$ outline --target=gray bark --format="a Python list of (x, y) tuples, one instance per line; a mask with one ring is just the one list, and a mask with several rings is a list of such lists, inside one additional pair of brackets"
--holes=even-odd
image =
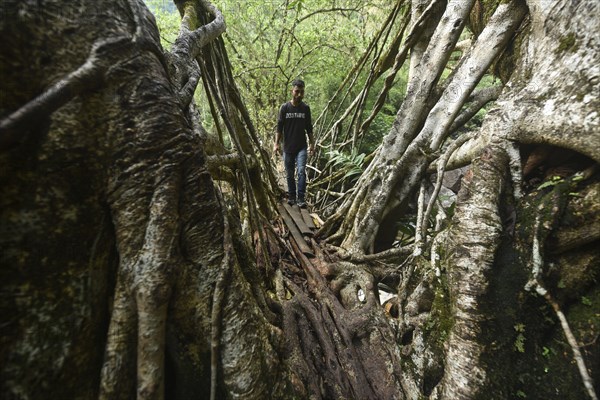
[(598, 66), (598, 52), (600, 48), (600, 39), (596, 23), (585, 16), (599, 13), (598, 5), (593, 2), (573, 4), (563, 2), (553, 3), (542, 1), (532, 1), (528, 3), (532, 20), (529, 33), (522, 45), (522, 56), (514, 77), (499, 99), (492, 114), (498, 114), (487, 119), (479, 137), (468, 143), (449, 162), (452, 167), (467, 163), (495, 137), (501, 137), (521, 143), (536, 144), (548, 144), (576, 151), (600, 162), (600, 141), (599, 90), (600, 70)]
[(499, 206), (508, 178), (508, 156), (501, 147), (492, 147), (472, 166), (473, 174), (472, 181), (463, 190), (463, 194), (466, 198), (458, 205), (454, 218), (461, 222), (456, 232), (450, 232), (447, 245), (455, 247), (449, 262), (450, 267), (448, 272), (451, 304), (454, 323), (448, 337), (444, 374), (442, 381), (441, 398), (450, 399), (471, 399), (483, 395), (483, 389), (491, 378), (487, 373), (481, 359), (485, 344), (482, 336), (484, 328), (482, 323), (488, 318), (485, 311), (485, 296), (489, 290), (489, 276), (492, 272), (496, 252), (499, 244), (503, 223), (500, 217)]
[(359, 252), (373, 251), (373, 244), (380, 223), (389, 211), (399, 205), (405, 205), (418, 186), (432, 157), (447, 136), (451, 125), (463, 105), (489, 65), (504, 47), (520, 23), (526, 11), (522, 5), (514, 2), (499, 6), (491, 20), (480, 37), (463, 59), (456, 72), (435, 106), (430, 108), (430, 96), (452, 51), (461, 31), (470, 9), (470, 3), (450, 3), (442, 18), (409, 86), (406, 97), (392, 127), (376, 157), (358, 183), (359, 188), (342, 209), (348, 212), (341, 229), (344, 239), (341, 246)]
[[(493, 110), (488, 115), (473, 145), (467, 146), (469, 157), (455, 157), (453, 167), (474, 161), (464, 187), (459, 194), (452, 229), (435, 238), (431, 262), (439, 279), (432, 278), (429, 268), (417, 269), (418, 277), (412, 276), (410, 283), (407, 304), (401, 304), (402, 333), (411, 332), (410, 348), (412, 359), (404, 365), (412, 377), (403, 384), (425, 387), (425, 393), (433, 398), (513, 398), (518, 387), (521, 396), (534, 397), (594, 398), (593, 373), (596, 367), (594, 349), (580, 355), (581, 342), (587, 333), (581, 329), (576, 335), (563, 327), (581, 322), (578, 313), (562, 314), (564, 310), (577, 310), (577, 305), (564, 299), (564, 292), (595, 293), (597, 285), (572, 277), (567, 279), (570, 270), (590, 271), (590, 246), (598, 246), (594, 227), (598, 218), (590, 216), (598, 206), (587, 201), (597, 190), (597, 182), (590, 180), (579, 192), (581, 198), (575, 202), (557, 193), (575, 189), (566, 182), (556, 187), (546, 200), (540, 192), (526, 193), (511, 216), (510, 208), (520, 196), (522, 179), (519, 160), (515, 161), (513, 141), (520, 144), (553, 144), (563, 151), (574, 150), (590, 158), (584, 165), (592, 165), (591, 171), (597, 170), (599, 125), (597, 117), (597, 86), (590, 85), (598, 74), (598, 30), (593, 20), (586, 17), (598, 11), (595, 3), (531, 2), (529, 6), (532, 20), (531, 30), (522, 45), (521, 61)], [(556, 329), (537, 324), (539, 309), (533, 309), (524, 288), (528, 278), (522, 271), (529, 269), (528, 258), (532, 256), (532, 237), (537, 236), (531, 215), (538, 209), (556, 216), (557, 221), (543, 223), (544, 229), (554, 232), (542, 244), (551, 258), (542, 263), (540, 275), (554, 276), (552, 288), (544, 296), (549, 299), (550, 313), (558, 315)], [(520, 357), (528, 360), (527, 371), (535, 370), (536, 356), (528, 353), (536, 346), (554, 346), (542, 338), (549, 336), (566, 344), (562, 349), (570, 367), (552, 375), (554, 384), (551, 390), (538, 387), (534, 389), (514, 381), (522, 373)], [(416, 312), (412, 305), (431, 297), (418, 289), (417, 282), (428, 282), (437, 289), (433, 305)], [(581, 240), (571, 248), (565, 244), (569, 256), (550, 256), (564, 250), (556, 245), (572, 235), (574, 229), (579, 232)], [(518, 329), (524, 330), (516, 337), (526, 341), (522, 350), (515, 350), (515, 342), (505, 339)], [(439, 357), (440, 344), (434, 335), (443, 335), (443, 358)], [(564, 216), (556, 201), (568, 203)], [(572, 220), (574, 213), (583, 215), (576, 222)], [(441, 303), (449, 297), (449, 307)], [(576, 359), (580, 372), (573, 368)], [(590, 141), (584, 146), (582, 137)], [(570, 60), (578, 60), (577, 67)], [(555, 268), (561, 272), (547, 272)]]
[[(135, 398), (163, 398), (165, 390), (170, 397), (186, 398), (193, 393), (202, 395), (209, 386), (211, 371), (205, 364), (211, 353), (211, 297), (220, 273), (224, 251), (223, 210), (205, 165), (201, 138), (193, 132), (178, 93), (189, 82), (184, 79), (170, 80), (152, 17), (142, 3), (123, 1), (107, 3), (54, 1), (39, 7), (23, 3), (2, 3), (1, 32), (13, 41), (2, 49), (0, 61), (3, 80), (2, 115), (31, 116), (21, 111), (33, 103), (36, 114), (24, 125), (17, 125), (21, 139), (4, 148), (0, 158), (3, 166), (2, 231), (3, 310), (12, 310), (2, 337), (2, 393), (13, 398)], [(267, 386), (279, 368), (247, 367), (257, 353), (269, 361), (276, 336), (264, 314), (241, 266), (235, 258), (227, 266), (231, 280), (227, 295), (218, 306), (223, 308), (221, 341), (228, 343), (219, 353), (219, 393), (260, 399), (286, 385)], [(74, 92), (69, 82), (84, 60), (88, 70), (102, 70), (101, 86), (74, 81), (83, 88)], [(56, 87), (69, 95), (58, 100), (46, 93)], [(98, 54), (89, 51), (106, 42), (115, 43)], [(2, 137), (10, 131), (11, 116), (2, 123)], [(238, 243), (235, 251), (242, 255), (246, 250)], [(44, 72), (33, 59), (45, 63)]]
[[(243, 110), (228, 79), (224, 55), (216, 45), (204, 54), (195, 51), (219, 29), (219, 13), (200, 1), (180, 2), (185, 28), (171, 55), (163, 56), (153, 19), (140, 1), (105, 1), (95, 14), (97, 4), (89, 1), (68, 2), (56, 0), (39, 7), (23, 3), (2, 3), (0, 32), (16, 40), (0, 52), (0, 65), (8, 95), (2, 96), (0, 137), (16, 131), (24, 137), (7, 141), (0, 155), (3, 188), (1, 220), (3, 316), (8, 316), (2, 335), (2, 395), (18, 399), (68, 398), (145, 399), (186, 398), (400, 398), (398, 356), (391, 327), (377, 301), (373, 277), (358, 266), (353, 276), (333, 267), (330, 277), (337, 276), (334, 293), (325, 278), (308, 269), (285, 274), (315, 284), (298, 286), (288, 276), (277, 299), (269, 294), (269, 271), (261, 270), (254, 259), (268, 259), (267, 242), (241, 237), (241, 225), (234, 207), (227, 206), (211, 180), (203, 147), (204, 135), (189, 101), (201, 67), (211, 93), (215, 96), (238, 154), (253, 154), (252, 137), (235, 136), (252, 129), (241, 114)], [(76, 78), (83, 59), (83, 72), (100, 70), (101, 85), (86, 86), (90, 80)], [(89, 49), (105, 40), (118, 46), (105, 49), (112, 57), (97, 56)], [(247, 204), (252, 202), (252, 180), (246, 168), (243, 189)], [(358, 304), (355, 297), (358, 283), (367, 294), (368, 302)], [(265, 223), (254, 209), (253, 235)], [(195, 25), (213, 14), (205, 29)], [(44, 60), (45, 70), (30, 60)], [(381, 383), (379, 376), (393, 376), (390, 381)]]

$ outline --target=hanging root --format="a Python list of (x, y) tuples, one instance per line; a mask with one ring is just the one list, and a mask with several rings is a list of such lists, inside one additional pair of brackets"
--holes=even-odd
[(594, 383), (589, 373), (575, 337), (566, 318), (559, 305), (553, 298), (550, 293), (545, 287), (541, 278), (544, 264), (542, 252), (543, 242), (539, 239), (542, 235), (541, 228), (541, 221), (540, 213), (537, 214), (535, 223), (531, 264), (532, 266), (532, 278), (527, 284), (525, 288), (527, 290), (533, 289), (547, 301), (554, 311), (560, 322), (561, 326), (573, 353), (582, 381), (590, 399), (597, 400), (598, 398), (594, 388)]
[[(462, 135), (451, 143), (447, 148), (445, 152), (437, 161), (437, 173), (435, 187), (421, 221), (417, 225), (417, 232), (420, 232), (420, 238), (424, 241), (423, 245), (426, 244), (426, 234), (428, 227), (429, 221), (433, 208), (434, 203), (437, 199), (442, 186), (445, 169), (449, 159), (456, 150), (475, 135), (468, 133)], [(415, 243), (415, 251), (416, 249), (417, 242)]]
[(424, 245), (425, 245), (426, 226), (424, 222), (425, 214), (425, 210), (424, 206), (426, 190), (429, 184), (427, 180), (423, 180), (420, 185), (418, 198), (417, 205), (417, 216), (416, 225), (413, 254), (416, 257), (422, 254)]

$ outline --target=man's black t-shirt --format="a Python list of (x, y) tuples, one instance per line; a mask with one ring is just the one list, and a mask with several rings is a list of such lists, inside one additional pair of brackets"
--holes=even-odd
[(277, 130), (283, 133), (283, 151), (289, 153), (295, 153), (307, 146), (306, 133), (313, 133), (310, 107), (302, 101), (296, 108), (290, 101), (281, 106), (279, 113)]

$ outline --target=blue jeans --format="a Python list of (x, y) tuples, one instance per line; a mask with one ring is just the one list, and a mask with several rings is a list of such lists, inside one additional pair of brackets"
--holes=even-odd
[[(298, 196), (298, 201), (305, 201), (306, 181), (306, 172), (305, 172), (307, 157), (307, 148), (303, 148), (296, 153), (291, 153), (283, 152), (284, 166), (285, 166), (289, 198), (292, 200), (296, 200), (296, 193)], [(297, 171), (298, 180), (297, 189), (296, 188), (295, 173)]]

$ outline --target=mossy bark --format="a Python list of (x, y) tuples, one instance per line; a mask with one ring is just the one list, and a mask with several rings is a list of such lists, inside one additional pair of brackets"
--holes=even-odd
[[(2, 396), (22, 399), (69, 398), (91, 399), (232, 398), (327, 398), (336, 392), (346, 397), (402, 398), (398, 381), (398, 356), (390, 326), (376, 300), (376, 288), (371, 276), (363, 270), (360, 281), (369, 299), (366, 305), (356, 304), (356, 277), (338, 271), (337, 288), (347, 295), (335, 294), (322, 276), (317, 289), (306, 284), (306, 273), (298, 272), (302, 288), (286, 283), (296, 296), (279, 298), (272, 293), (268, 274), (258, 268), (255, 249), (250, 249), (234, 207), (229, 212), (207, 169), (202, 137), (187, 103), (186, 89), (197, 77), (186, 62), (196, 63), (195, 54), (163, 54), (152, 17), (140, 1), (103, 2), (54, 0), (39, 8), (28, 3), (2, 3), (0, 32), (16, 39), (0, 51), (0, 70), (7, 79), (7, 95), (1, 97), (0, 135), (16, 124), (20, 138), (2, 143), (0, 157), (2, 190), (0, 227), (2, 290), (1, 310), (8, 318), (1, 335)], [(100, 71), (102, 85), (83, 86), (70, 73), (84, 64), (83, 73)], [(20, 117), (30, 104), (41, 120), (25, 123)], [(48, 88), (57, 89), (60, 105), (47, 96)], [(183, 33), (202, 37), (203, 27)], [(196, 1), (195, 8), (208, 10), (207, 1)], [(394, 379), (383, 382), (378, 377), (392, 375)], [(60, 89), (76, 87), (78, 92)]]
[[(280, 373), (278, 368), (267, 366), (276, 341), (236, 258), (221, 266), (225, 250), (223, 224), (224, 212), (206, 168), (200, 137), (194, 132), (178, 97), (179, 87), (169, 77), (151, 13), (139, 2), (118, 1), (98, 3), (53, 1), (41, 7), (23, 3), (2, 3), (1, 31), (13, 40), (0, 52), (0, 64), (3, 86), (0, 107), (3, 116), (13, 112), (63, 79), (85, 62), (95, 65), (111, 62), (102, 78), (104, 85), (70, 99), (56, 111), (48, 114), (21, 133), (21, 139), (0, 154), (2, 189), (2, 270), (2, 312), (9, 317), (2, 333), (2, 393), (13, 398), (135, 398), (161, 398), (165, 390), (183, 398), (210, 385), (211, 323), (212, 293), (223, 268), (230, 269), (231, 282), (222, 303), (223, 335), (218, 378), (220, 391), (263, 398), (282, 389), (282, 385), (266, 385)], [(88, 58), (93, 43), (116, 38), (123, 44), (98, 58)], [(248, 362), (259, 352), (266, 365)], [(239, 246), (232, 250), (242, 254), (247, 250)], [(170, 367), (165, 378), (164, 363)]]

